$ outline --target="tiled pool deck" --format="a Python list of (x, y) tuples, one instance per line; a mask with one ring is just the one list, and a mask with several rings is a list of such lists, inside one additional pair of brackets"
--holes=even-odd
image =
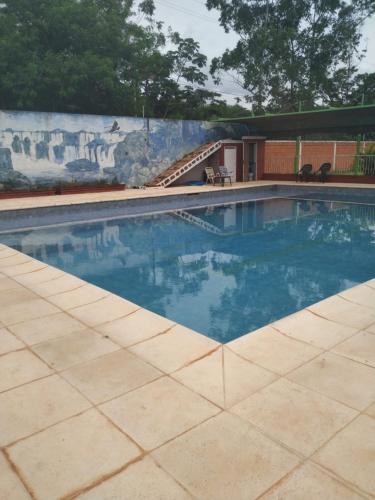
[[(362, 284), (225, 345), (162, 318), (110, 293), (0, 244), (0, 500), (73, 498), (88, 499), (269, 499), (346, 499), (375, 498), (375, 280)], [(55, 200), (44, 198), (0, 201), (0, 209), (9, 209), (65, 202), (74, 204), (78, 198), (70, 196)], [(113, 199), (123, 193), (80, 195), (81, 203), (89, 199)], [(145, 196), (152, 190), (134, 191), (131, 196)]]

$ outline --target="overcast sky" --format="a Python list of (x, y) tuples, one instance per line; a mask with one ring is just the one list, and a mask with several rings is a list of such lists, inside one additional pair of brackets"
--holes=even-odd
[[(218, 21), (218, 10), (207, 11), (204, 0), (155, 0), (156, 9), (155, 18), (165, 23), (165, 26), (171, 26), (184, 37), (191, 37), (200, 43), (202, 52), (207, 55), (210, 60), (214, 57), (222, 54), (227, 48), (231, 48), (235, 46), (237, 39), (237, 34), (226, 34)], [(367, 48), (367, 54), (360, 64), (360, 70), (363, 72), (375, 72), (375, 16), (366, 22), (363, 31), (363, 46)], [(225, 75), (222, 84), (218, 89), (229, 102), (233, 102), (234, 97), (243, 95), (244, 91), (237, 85), (233, 81), (230, 75)], [(210, 81), (207, 85), (214, 90), (218, 90)]]

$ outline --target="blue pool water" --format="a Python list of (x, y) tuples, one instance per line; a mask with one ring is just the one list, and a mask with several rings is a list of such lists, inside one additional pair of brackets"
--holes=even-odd
[(219, 341), (227, 342), (284, 316), (294, 312), (322, 299), (375, 276), (375, 205), (367, 205), (278, 198), (145, 216), (37, 229), (0, 235), (0, 241), (50, 264), (60, 268)]

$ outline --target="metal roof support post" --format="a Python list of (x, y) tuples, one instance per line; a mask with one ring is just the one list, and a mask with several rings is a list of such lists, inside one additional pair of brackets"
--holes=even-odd
[(297, 174), (300, 168), (301, 154), (301, 136), (298, 136), (296, 140), (295, 158), (294, 161), (294, 173)]
[(353, 166), (354, 174), (358, 175), (360, 172), (360, 164), (361, 162), (360, 157), (362, 150), (362, 135), (360, 134), (357, 135), (356, 148), (356, 152), (354, 164)]

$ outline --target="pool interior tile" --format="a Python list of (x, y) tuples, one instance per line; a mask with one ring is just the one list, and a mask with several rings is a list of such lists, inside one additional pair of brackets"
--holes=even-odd
[(102, 336), (93, 330), (88, 329), (76, 332), (57, 339), (50, 340), (42, 343), (31, 346), (31, 349), (49, 365), (56, 370), (63, 370), (70, 367), (89, 360), (94, 359), (100, 356), (120, 349), (120, 347)]
[(308, 307), (308, 309), (314, 313), (324, 317), (327, 319), (358, 329), (366, 329), (367, 327), (375, 322), (375, 310), (355, 303), (336, 295)]
[(318, 316), (307, 310), (303, 310), (272, 323), (273, 327), (284, 334), (296, 339), (310, 344), (316, 347), (324, 349), (328, 349), (345, 339), (357, 333), (358, 329), (325, 319), (325, 318)]
[(70, 310), (70, 314), (89, 326), (93, 327), (118, 319), (136, 311), (140, 307), (135, 304), (126, 300), (111, 294), (109, 296), (99, 300), (94, 303), (74, 308)]
[(227, 347), (239, 355), (273, 372), (283, 375), (317, 356), (322, 350), (284, 335), (270, 326), (267, 326), (262, 328), (228, 343)]
[(367, 365), (371, 366), (375, 369), (375, 336), (371, 333), (361, 331), (354, 336), (335, 346), (332, 350), (332, 352)]
[(348, 486), (344, 484), (313, 464), (307, 463), (297, 469), (274, 487), (267, 493), (261, 497), (261, 500), (315, 500), (319, 498), (326, 500), (362, 500), (364, 497), (356, 492)]
[(27, 345), (32, 345), (65, 336), (69, 334), (87, 329), (87, 326), (65, 313), (59, 311), (59, 313), (22, 322), (8, 327), (10, 331), (14, 333)]
[(320, 450), (313, 456), (313, 460), (332, 471), (340, 477), (349, 482), (355, 485), (367, 493), (374, 495), (375, 491), (375, 425), (375, 419), (365, 415), (361, 415), (341, 431), (334, 437)]
[(207, 355), (220, 346), (220, 344), (200, 334), (180, 325), (176, 325), (165, 333), (152, 338), (129, 348), (130, 351), (138, 355), (158, 368), (166, 373), (170, 373), (189, 364), (198, 359)]
[(0, 394), (0, 446), (4, 446), (34, 433), (85, 410), (92, 405), (72, 387), (57, 375), (53, 375)]
[(5, 328), (0, 327), (0, 355), (3, 354), (24, 348), (25, 346), (22, 342), (13, 335), (10, 331)]
[(307, 457), (322, 445), (349, 422), (357, 416), (358, 412), (315, 392), (284, 379), (279, 379), (233, 407), (230, 411), (247, 420), (259, 428), (274, 440), (284, 443), (288, 447)]
[(275, 443), (257, 431), (252, 425), (236, 416), (224, 412), (212, 418), (156, 450), (152, 454), (156, 461), (186, 488), (194, 497), (218, 499), (239, 498), (256, 498), (268, 489), (296, 466), (299, 462), (298, 457)]
[(0, 356), (0, 392), (1, 392), (46, 376), (50, 374), (51, 372), (50, 368), (36, 356), (26, 349), (24, 350), (16, 351)]
[(86, 284), (81, 287), (79, 287), (73, 290), (50, 296), (48, 300), (57, 306), (64, 310), (68, 310), (77, 307), (95, 302), (111, 294), (107, 291), (93, 285)]
[(340, 402), (360, 411), (364, 410), (372, 401), (375, 401), (375, 369), (356, 362), (341, 356), (330, 353), (325, 353), (318, 357), (288, 375), (287, 378), (292, 381), (325, 395), (330, 398)]
[(173, 377), (194, 391), (201, 394), (208, 399), (223, 408), (228, 408), (244, 399), (254, 392), (273, 381), (278, 377), (274, 374), (238, 356), (224, 347), (220, 347), (219, 349), (184, 368), (173, 373)]
[(141, 342), (164, 332), (173, 327), (175, 323), (161, 316), (142, 308), (127, 316), (104, 324), (95, 328), (100, 332), (109, 336), (114, 341), (125, 347)]
[(32, 498), (29, 494), (17, 475), (16, 475), (11, 466), (6, 459), (0, 450), (0, 498), (6, 500), (31, 500)]
[(154, 380), (162, 375), (160, 371), (126, 350), (122, 349), (88, 362), (69, 369), (60, 374), (74, 386), (90, 400), (97, 404), (121, 395), (146, 384)]
[(100, 406), (101, 410), (117, 425), (136, 441), (143, 449), (150, 450), (162, 445), (182, 433), (219, 412), (219, 408), (177, 382), (168, 377), (164, 377)]
[(142, 460), (131, 465), (123, 471), (100, 484), (96, 487), (77, 497), (80, 500), (112, 500), (124, 498), (125, 494), (127, 499), (137, 500), (155, 499), (166, 500), (188, 500), (192, 498), (173, 478), (162, 469), (150, 458), (147, 457)]
[(96, 410), (92, 409), (78, 416), (73, 417), (19, 442), (6, 449), (10, 458), (22, 475), (25, 481), (38, 499), (45, 499), (60, 498), (71, 495), (108, 475), (112, 474), (141, 454), (138, 447)]

